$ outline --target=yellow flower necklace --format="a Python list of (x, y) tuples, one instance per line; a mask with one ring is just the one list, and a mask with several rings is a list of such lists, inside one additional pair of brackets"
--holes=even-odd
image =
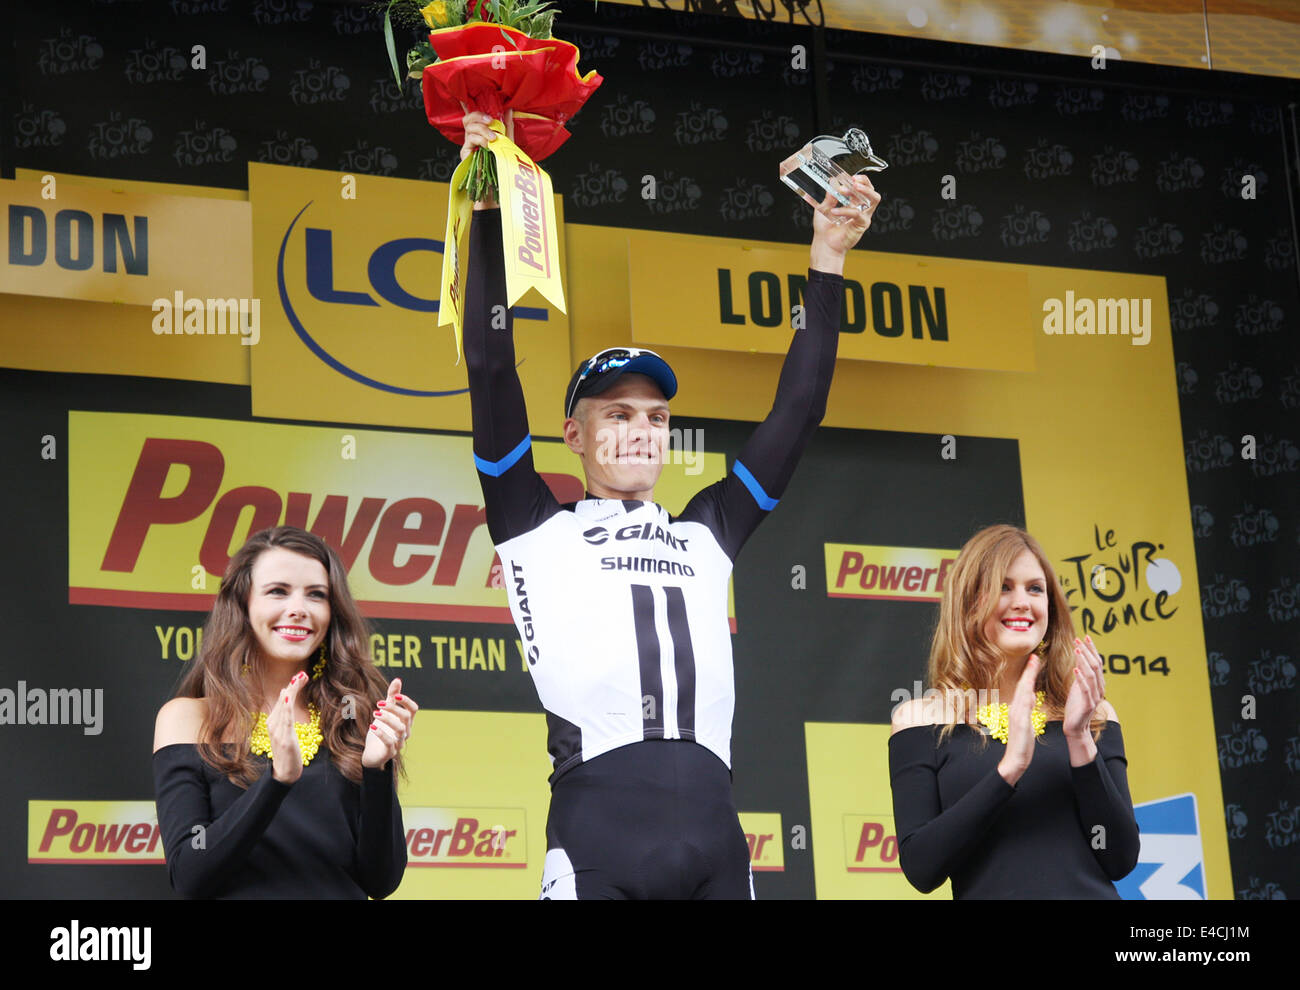
[[(978, 707), (977, 720), (988, 729), (991, 736), (1006, 745), (1008, 739), (1008, 718), (1009, 706), (1006, 702), (995, 706), (991, 704)], [(1040, 691), (1036, 693), (1036, 704), (1030, 718), (1036, 735), (1043, 735), (1048, 716), (1045, 711), (1040, 710), (1045, 701), (1045, 693)]]
[[(305, 723), (294, 722), (294, 726), (302, 757), (303, 766), (308, 765), (317, 752), (324, 737), (320, 728), (320, 712), (314, 704), (308, 704), (309, 721)], [(250, 749), (252, 753), (272, 758), (271, 742), (267, 726), (267, 714), (259, 711), (250, 736)]]

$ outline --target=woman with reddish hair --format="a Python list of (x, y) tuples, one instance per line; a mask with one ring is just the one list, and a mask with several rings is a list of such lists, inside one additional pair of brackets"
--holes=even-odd
[(1090, 636), (1076, 639), (1067, 602), (1048, 558), (1032, 535), (1009, 525), (981, 529), (962, 549), (947, 582), (931, 647), (926, 697), (902, 703), (893, 711), (889, 753), (896, 830), (903, 873), (916, 889), (929, 893), (951, 877), (954, 898), (1119, 898), (1112, 882), (1126, 876), (1136, 864), (1140, 842), (1129, 795), (1123, 737), (1114, 707), (1105, 699), (1104, 664)]
[(346, 572), (336, 553), (314, 534), (283, 525), (254, 535), (231, 559), (203, 634), (201, 652), (184, 675), (175, 698), (163, 705), (156, 720), (153, 763), (158, 817), (172, 888), (190, 898), (383, 898), (398, 887), (407, 860), (395, 779), (418, 705), (402, 692), (399, 678), (387, 684), (370, 661), (368, 628), (348, 588)]

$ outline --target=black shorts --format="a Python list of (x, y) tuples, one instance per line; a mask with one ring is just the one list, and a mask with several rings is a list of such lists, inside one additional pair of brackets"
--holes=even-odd
[(754, 899), (748, 845), (733, 802), (730, 772), (717, 756), (698, 743), (681, 740), (648, 740), (616, 748), (570, 770), (554, 783), (547, 825), (547, 850), (540, 899)]

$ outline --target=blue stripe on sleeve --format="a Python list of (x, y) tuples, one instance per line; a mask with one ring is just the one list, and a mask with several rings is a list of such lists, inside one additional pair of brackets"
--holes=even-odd
[(509, 453), (495, 462), (486, 460), (474, 454), (475, 464), (479, 472), (492, 477), (498, 477), (511, 468), (529, 449), (531, 442), (531, 435), (526, 435), (522, 441)]
[(750, 492), (760, 508), (769, 511), (777, 505), (779, 500), (769, 497), (750, 471), (737, 459), (734, 463), (733, 472), (742, 482)]

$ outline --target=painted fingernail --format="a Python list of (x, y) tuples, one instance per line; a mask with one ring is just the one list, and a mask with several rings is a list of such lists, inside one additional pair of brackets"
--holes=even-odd
[(395, 694), (395, 699), (399, 701), (403, 700), (401, 695), (397, 694), (396, 696)]
[(373, 722), (370, 727), (371, 731), (376, 730), (376, 726)]
[(378, 702), (378, 707), (382, 707), (385, 705), (385, 701), (382, 701)]

